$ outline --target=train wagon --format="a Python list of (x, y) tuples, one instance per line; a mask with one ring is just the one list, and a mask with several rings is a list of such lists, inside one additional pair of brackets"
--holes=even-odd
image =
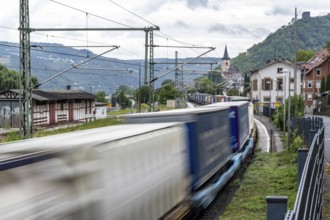
[(230, 140), (233, 153), (239, 150), (242, 149), (242, 148), (249, 137), (250, 133), (250, 123), (249, 116), (250, 118), (249, 111), (249, 102), (245, 101), (238, 101), (234, 102), (223, 102), (211, 104), (210, 105), (200, 106), (200, 108), (226, 107), (230, 109), (229, 113), (226, 117), (230, 118)]
[(186, 127), (180, 123), (129, 125), (120, 125), (74, 132), (41, 138), (37, 138), (0, 145), (0, 175), (1, 181), (0, 194), (1, 198), (0, 207), (1, 219), (147, 219), (151, 220), (160, 218), (178, 204), (186, 199), (189, 194), (189, 171), (187, 163), (186, 136)]
[(200, 188), (227, 163), (232, 157), (230, 141), (229, 121), (228, 116), (230, 108), (226, 107), (222, 107), (220, 108), (190, 109), (182, 109), (158, 112), (123, 115), (122, 119), (128, 123), (144, 123), (167, 122), (177, 121), (185, 123), (188, 130), (189, 156), (190, 172), (192, 180), (191, 191), (195, 191)]

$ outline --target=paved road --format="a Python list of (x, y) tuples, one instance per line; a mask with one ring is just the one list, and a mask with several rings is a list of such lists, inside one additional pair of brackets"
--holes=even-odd
[(330, 218), (330, 213), (329, 209), (330, 205), (330, 117), (326, 116), (319, 116), (317, 117), (322, 117), (325, 125), (325, 138), (324, 149), (325, 165), (324, 184), (325, 182), (324, 191), (325, 189), (324, 208), (325, 206), (324, 210), (326, 210), (323, 217), (324, 220), (329, 220)]
[(325, 155), (325, 159), (329, 165), (330, 161), (330, 117), (326, 116), (320, 116), (323, 118), (325, 126), (325, 152), (324, 150)]
[(264, 135), (268, 135), (268, 139), (262, 137), (258, 139), (262, 141), (263, 141), (264, 144), (270, 143), (270, 134), (272, 134), (271, 139), (272, 137), (271, 147), (269, 146), (264, 146), (264, 148), (269, 149), (265, 151), (268, 152), (276, 152), (283, 151), (284, 149), (284, 145), (281, 139), (282, 131), (281, 131), (275, 127), (271, 121), (268, 120), (270, 119), (266, 117), (261, 115), (254, 115), (258, 129), (258, 130), (260, 134), (260, 126), (258, 126), (258, 122), (263, 125), (265, 129), (267, 134)]

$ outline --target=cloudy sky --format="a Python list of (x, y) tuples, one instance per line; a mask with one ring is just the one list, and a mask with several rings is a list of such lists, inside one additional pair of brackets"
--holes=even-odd
[[(179, 57), (193, 57), (204, 53), (207, 49), (176, 48), (171, 46), (193, 45), (207, 47), (216, 47), (215, 51), (210, 52), (206, 56), (222, 57), (225, 45), (227, 44), (229, 56), (234, 57), (243, 52), (255, 44), (264, 40), (270, 33), (287, 24), (294, 16), (295, 6), (298, 11), (298, 18), (301, 18), (302, 11), (310, 11), (312, 16), (318, 16), (330, 13), (330, 0), (324, 0), (221, 0), (112, 0), (29, 0), (30, 14), (30, 28), (103, 28), (130, 27), (141, 28), (156, 25), (160, 27), (160, 31), (154, 31), (154, 44), (167, 47), (155, 47), (155, 57), (174, 58), (175, 51), (178, 51)], [(84, 46), (98, 54), (109, 49), (105, 47), (92, 47), (103, 45), (117, 45), (121, 48), (106, 55), (122, 59), (143, 59), (144, 53), (145, 35), (143, 31), (107, 31), (81, 32), (72, 31), (68, 32), (31, 32), (31, 41), (36, 42), (59, 43), (70, 46)], [(19, 38), (19, 1), (5, 0), (0, 0), (1, 4), (0, 13), (0, 41), (18, 42)]]

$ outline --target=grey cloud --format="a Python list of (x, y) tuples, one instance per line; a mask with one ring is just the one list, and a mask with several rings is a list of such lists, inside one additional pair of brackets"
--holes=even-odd
[(194, 9), (198, 7), (207, 7), (209, 2), (208, 0), (186, 0), (187, 2), (187, 6), (192, 9)]
[(265, 12), (265, 15), (269, 16), (278, 15), (292, 15), (294, 12), (291, 10), (287, 8), (282, 8), (278, 6), (274, 6), (272, 9)]
[(269, 30), (268, 30), (264, 28), (253, 28), (249, 29), (238, 24), (230, 25), (219, 24), (215, 24), (209, 28), (209, 32), (217, 32), (230, 35), (237, 35), (239, 36), (247, 34), (252, 36), (255, 37), (261, 37), (270, 33)]
[(189, 28), (190, 26), (186, 23), (182, 21), (179, 20), (175, 22), (174, 26), (181, 28)]

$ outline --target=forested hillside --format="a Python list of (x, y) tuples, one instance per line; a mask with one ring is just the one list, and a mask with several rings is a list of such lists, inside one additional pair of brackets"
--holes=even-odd
[(330, 14), (323, 16), (306, 18), (297, 20), (295, 24), (288, 25), (284, 25), (274, 33), (272, 33), (262, 42), (254, 45), (245, 52), (240, 54), (231, 60), (231, 66), (234, 68), (238, 68), (243, 73), (260, 67), (266, 63), (266, 61), (278, 58), (287, 58), (293, 60), (294, 51), (295, 27), (296, 24), (297, 37), (297, 50), (301, 49), (304, 50), (318, 50), (326, 45), (326, 43), (330, 41)]

